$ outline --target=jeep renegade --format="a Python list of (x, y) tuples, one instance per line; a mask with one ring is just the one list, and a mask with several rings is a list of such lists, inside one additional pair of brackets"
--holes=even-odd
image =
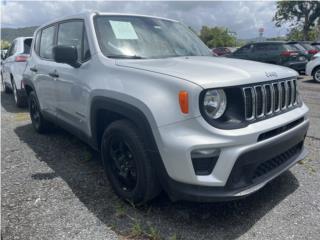
[(307, 116), (308, 109), (297, 93), (297, 72), (286, 67), (236, 59), (212, 57), (211, 52), (195, 34), (182, 24), (176, 21), (162, 18), (136, 15), (99, 13), (95, 12), (72, 16), (50, 22), (35, 31), (31, 55), (24, 76), (23, 84), (28, 95), (31, 120), (36, 131), (42, 133), (49, 129), (52, 123), (59, 125), (77, 136), (100, 152), (106, 173), (115, 192), (122, 198), (137, 204), (141, 204), (155, 197), (163, 189), (173, 200), (214, 201), (241, 198), (256, 191), (307, 155), (303, 145), (309, 123)]

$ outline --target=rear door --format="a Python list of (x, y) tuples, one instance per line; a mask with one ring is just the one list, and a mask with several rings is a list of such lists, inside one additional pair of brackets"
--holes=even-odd
[(32, 60), (28, 65), (29, 69), (34, 73), (33, 77), (37, 95), (42, 110), (54, 116), (56, 115), (56, 85), (55, 83), (56, 79), (53, 74), (56, 64), (53, 60), (53, 55), (52, 51), (55, 44), (56, 29), (56, 25), (51, 25), (41, 30), (38, 34), (36, 38), (36, 47), (35, 52), (37, 53), (33, 55)]

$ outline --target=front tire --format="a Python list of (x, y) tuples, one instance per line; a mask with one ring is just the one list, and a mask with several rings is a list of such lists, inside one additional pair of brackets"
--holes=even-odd
[(105, 130), (102, 137), (101, 146), (101, 152), (103, 164), (108, 178), (116, 194), (120, 197), (132, 203), (140, 205), (152, 199), (158, 195), (160, 191), (160, 188), (156, 176), (155, 170), (152, 166), (150, 159), (148, 159), (146, 148), (141, 135), (135, 125), (126, 120), (119, 120), (112, 123)]
[(51, 123), (46, 120), (43, 116), (41, 112), (39, 103), (36, 95), (34, 91), (32, 91), (29, 95), (29, 111), (32, 124), (37, 133), (46, 133), (51, 127)]
[(317, 67), (313, 72), (313, 78), (316, 82), (320, 83), (320, 67)]
[(18, 91), (14, 80), (12, 78), (12, 85), (14, 100), (17, 107), (21, 108), (26, 107), (27, 103), (25, 98), (20, 95)]

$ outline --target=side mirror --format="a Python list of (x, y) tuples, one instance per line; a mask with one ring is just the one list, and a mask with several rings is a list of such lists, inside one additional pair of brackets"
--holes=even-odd
[(58, 45), (53, 48), (53, 57), (55, 62), (59, 63), (63, 63), (68, 64), (73, 67), (76, 68), (80, 67), (81, 65), (78, 61), (78, 54), (77, 50), (75, 46), (68, 46)]

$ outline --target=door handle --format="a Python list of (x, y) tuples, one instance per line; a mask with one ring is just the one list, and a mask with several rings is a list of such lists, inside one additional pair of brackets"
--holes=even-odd
[(59, 73), (58, 75), (57, 71), (53, 71), (55, 72), (50, 72), (49, 75), (54, 78), (58, 78), (59, 77)]
[(30, 71), (35, 72), (39, 71), (38, 70), (38, 69), (34, 67), (30, 67)]

